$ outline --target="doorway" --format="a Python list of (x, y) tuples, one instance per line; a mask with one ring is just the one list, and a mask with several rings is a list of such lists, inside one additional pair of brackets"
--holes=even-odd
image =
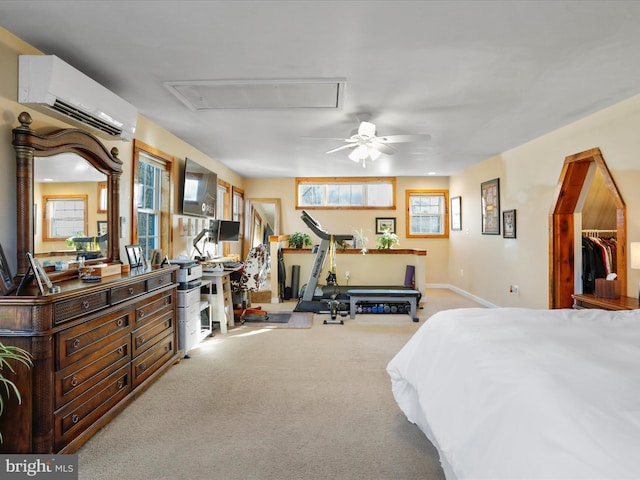
[(555, 199), (550, 214), (550, 277), (549, 281), (550, 295), (549, 308), (571, 308), (573, 304), (572, 296), (575, 292), (576, 278), (576, 266), (575, 257), (581, 247), (578, 241), (581, 237), (580, 231), (582, 222), (581, 218), (576, 222), (576, 214), (580, 214), (596, 171), (602, 178), (602, 182), (615, 209), (615, 228), (617, 240), (617, 249), (616, 272), (621, 288), (621, 295), (626, 296), (626, 207), (612, 178), (599, 148), (595, 148), (566, 157), (559, 181)]

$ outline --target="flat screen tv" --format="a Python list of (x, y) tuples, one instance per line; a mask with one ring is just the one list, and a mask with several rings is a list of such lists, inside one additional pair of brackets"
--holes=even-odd
[(220, 220), (219, 228), (218, 241), (223, 242), (239, 241), (240, 226), (240, 222), (236, 221)]
[(211, 171), (192, 160), (188, 158), (185, 161), (182, 196), (182, 214), (204, 217), (215, 217), (216, 211), (217, 185), (217, 174)]

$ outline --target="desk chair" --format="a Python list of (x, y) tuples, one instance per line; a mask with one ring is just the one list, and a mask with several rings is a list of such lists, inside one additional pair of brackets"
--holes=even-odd
[(251, 303), (249, 295), (251, 291), (258, 291), (262, 289), (266, 282), (268, 271), (269, 250), (267, 244), (262, 244), (254, 247), (250, 250), (238, 279), (231, 279), (232, 292), (241, 294), (241, 308), (234, 310), (234, 315), (238, 315), (240, 324), (244, 323), (246, 314), (265, 316), (268, 314), (260, 308), (250, 308)]

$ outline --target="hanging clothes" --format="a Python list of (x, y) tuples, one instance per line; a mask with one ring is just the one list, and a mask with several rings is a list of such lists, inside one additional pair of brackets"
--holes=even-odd
[(616, 273), (616, 268), (617, 254), (616, 250), (617, 244), (614, 237), (607, 238), (591, 236), (582, 236), (582, 277), (583, 293), (590, 294), (594, 293), (595, 289), (595, 278), (606, 278), (609, 273)]

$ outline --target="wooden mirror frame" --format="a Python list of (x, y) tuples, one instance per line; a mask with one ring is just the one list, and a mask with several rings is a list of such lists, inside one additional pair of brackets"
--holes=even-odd
[(107, 176), (108, 190), (107, 219), (109, 235), (108, 239), (107, 258), (99, 260), (120, 264), (119, 251), (120, 227), (119, 222), (119, 185), (122, 172), (122, 161), (117, 158), (118, 150), (115, 146), (109, 151), (93, 134), (77, 129), (59, 129), (50, 133), (38, 134), (30, 128), (32, 121), (31, 117), (27, 112), (23, 112), (17, 117), (21, 125), (13, 130), (13, 144), (16, 154), (17, 233), (17, 265), (18, 275), (24, 275), (30, 267), (26, 252), (34, 253), (34, 214), (33, 210), (34, 200), (34, 157), (47, 157), (62, 153), (74, 153), (85, 159), (96, 169)]

